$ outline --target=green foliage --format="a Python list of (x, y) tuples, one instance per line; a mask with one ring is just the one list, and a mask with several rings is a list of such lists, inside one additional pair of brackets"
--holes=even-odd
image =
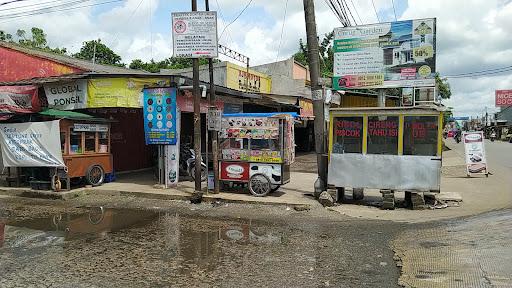
[(4, 32), (5, 31), (0, 31), (0, 41), (7, 41), (21, 45), (29, 48), (41, 50), (47, 52), (51, 52), (59, 54), (66, 54), (66, 48), (52, 48), (47, 45), (47, 41), (46, 36), (47, 36), (42, 29), (35, 27), (31, 27), (31, 34), (28, 38), (26, 31), (22, 29), (19, 29), (16, 31), (17, 41), (14, 41), (12, 35)]
[(83, 45), (78, 53), (73, 54), (72, 56), (79, 59), (89, 60), (92, 61), (94, 57), (95, 63), (123, 67), (126, 65), (120, 61), (123, 59), (118, 55), (111, 49), (107, 46), (101, 42), (101, 38), (97, 40), (92, 40), (83, 42)]
[[(332, 44), (334, 33), (330, 32), (331, 33), (326, 34), (320, 43), (319, 48), (319, 57), (320, 65), (321, 77), (332, 77), (333, 69), (333, 53)], [(308, 51), (307, 46), (302, 39), (299, 39), (299, 51), (293, 55), (294, 60), (306, 66), (308, 66), (309, 61), (308, 56)]]
[[(129, 68), (134, 69), (142, 70), (154, 73), (160, 72), (160, 69), (181, 69), (188, 68), (192, 67), (192, 59), (186, 58), (181, 58), (171, 57), (160, 61), (156, 61), (152, 60), (148, 62), (144, 62), (139, 59), (135, 59), (129, 64)], [(208, 60), (204, 58), (199, 58), (199, 65), (204, 65), (208, 64)], [(214, 58), (214, 63), (218, 62), (220, 61)]]
[(439, 93), (442, 99), (448, 99), (450, 98), (452, 94), (451, 92), (451, 88), (447, 78), (441, 78), (438, 72), (435, 75), (436, 86), (437, 85)]

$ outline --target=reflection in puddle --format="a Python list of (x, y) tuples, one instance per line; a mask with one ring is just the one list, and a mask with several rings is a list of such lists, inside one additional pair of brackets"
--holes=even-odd
[[(277, 231), (267, 232), (268, 227), (255, 225), (249, 220), (217, 220), (209, 218), (182, 216), (176, 213), (158, 213), (142, 210), (110, 209), (99, 207), (95, 207), (82, 214), (64, 213), (55, 214), (46, 218), (35, 218), (23, 220), (0, 218), (0, 255), (34, 257), (39, 254), (56, 253), (52, 247), (60, 249), (57, 253), (71, 253), (71, 249), (77, 253), (82, 249), (93, 249), (100, 243), (107, 249), (111, 249), (112, 253), (103, 251), (104, 255), (109, 255), (120, 249), (124, 250), (129, 246), (133, 246), (133, 254), (138, 248), (145, 247), (142, 257), (158, 258), (165, 262), (173, 262), (177, 273), (187, 273), (196, 268), (210, 271), (216, 268), (219, 260), (226, 253), (222, 252), (236, 245), (273, 245), (282, 243), (282, 236)], [(126, 257), (139, 257), (134, 254)]]

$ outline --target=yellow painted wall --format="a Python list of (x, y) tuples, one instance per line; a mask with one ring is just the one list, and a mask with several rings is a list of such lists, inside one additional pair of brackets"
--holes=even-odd
[[(226, 65), (226, 87), (236, 90), (241, 91), (246, 91), (245, 81), (247, 73), (246, 68), (241, 66), (236, 65), (228, 62)], [(248, 81), (249, 85), (248, 92), (265, 93), (271, 93), (271, 77), (265, 74), (249, 69)]]

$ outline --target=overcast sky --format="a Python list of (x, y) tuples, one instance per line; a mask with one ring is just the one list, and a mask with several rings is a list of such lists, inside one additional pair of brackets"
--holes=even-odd
[[(32, 27), (40, 27), (47, 33), (50, 46), (67, 47), (68, 51), (75, 52), (80, 48), (83, 41), (100, 38), (128, 63), (135, 58), (160, 60), (172, 55), (170, 21), (170, 12), (190, 11), (190, 0), (130, 0), (66, 11), (11, 19), (1, 19), (4, 15), (22, 11), (13, 8), (45, 2), (60, 3), (54, 0), (29, 0), (0, 6), (0, 29), (13, 34), (20, 28), (28, 31)], [(394, 0), (397, 18), (402, 20), (418, 18), (437, 17), (437, 68), (442, 76), (503, 67), (512, 65), (512, 2), (508, 0)], [(226, 24), (232, 22), (249, 0), (210, 0), (211, 10), (218, 11), (219, 42), (250, 57), (253, 65), (266, 63), (287, 58), (297, 51), (299, 38), (306, 38), (302, 0), (254, 0), (240, 17), (225, 30)], [(481, 115), (487, 106), (490, 112), (494, 111), (494, 89), (512, 89), (512, 74), (493, 77), (450, 79), (453, 95), (445, 104), (454, 107), (456, 115)], [(323, 0), (315, 0), (318, 34), (327, 33), (340, 24)], [(356, 19), (366, 24), (378, 22), (370, 0), (347, 0)], [(392, 0), (374, 0), (380, 22), (394, 21)], [(81, 6), (113, 0), (84, 0)], [(204, 2), (198, 0), (200, 10), (204, 10)], [(24, 8), (28, 11), (36, 6)], [(286, 5), (286, 19), (283, 24)]]

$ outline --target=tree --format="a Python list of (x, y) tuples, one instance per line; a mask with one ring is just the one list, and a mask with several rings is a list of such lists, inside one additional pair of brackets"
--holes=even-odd
[(12, 39), (12, 34), (6, 33), (5, 32), (0, 30), (0, 41), (6, 41), (10, 42), (14, 41)]
[[(163, 60), (155, 62), (153, 59), (148, 62), (144, 62), (140, 59), (135, 59), (129, 64), (129, 68), (142, 70), (154, 73), (158, 72), (162, 69), (181, 69), (188, 68), (192, 67), (192, 59), (186, 58), (182, 58), (172, 57)], [(199, 64), (204, 65), (208, 64), (208, 60), (204, 58), (199, 58)], [(214, 63), (219, 62), (219, 59), (214, 59)]]
[(435, 81), (438, 88), (439, 95), (440, 95), (442, 99), (449, 99), (451, 96), (451, 88), (447, 78), (441, 78), (438, 72), (435, 75)]
[(123, 59), (110, 48), (101, 42), (101, 38), (97, 40), (92, 40), (83, 42), (83, 45), (78, 53), (73, 54), (72, 56), (79, 59), (90, 60), (92, 61), (94, 57), (94, 62), (100, 64), (112, 65), (122, 67), (126, 65), (120, 61)]
[[(327, 35), (326, 33), (319, 47), (319, 54), (321, 77), (332, 77), (333, 61), (334, 56), (332, 46), (332, 42), (334, 35), (333, 31), (329, 33)], [(299, 51), (293, 55), (293, 58), (300, 63), (306, 66), (309, 64), (308, 55), (308, 50), (302, 39), (299, 39)]]
[(42, 29), (35, 27), (31, 27), (31, 34), (29, 38), (27, 38), (27, 34), (25, 30), (19, 29), (16, 31), (17, 41), (14, 41), (12, 35), (4, 32), (5, 31), (0, 31), (0, 41), (7, 41), (19, 44), (20, 45), (31, 48), (59, 54), (66, 54), (66, 48), (52, 48), (47, 45), (47, 41), (46, 36), (47, 36)]

